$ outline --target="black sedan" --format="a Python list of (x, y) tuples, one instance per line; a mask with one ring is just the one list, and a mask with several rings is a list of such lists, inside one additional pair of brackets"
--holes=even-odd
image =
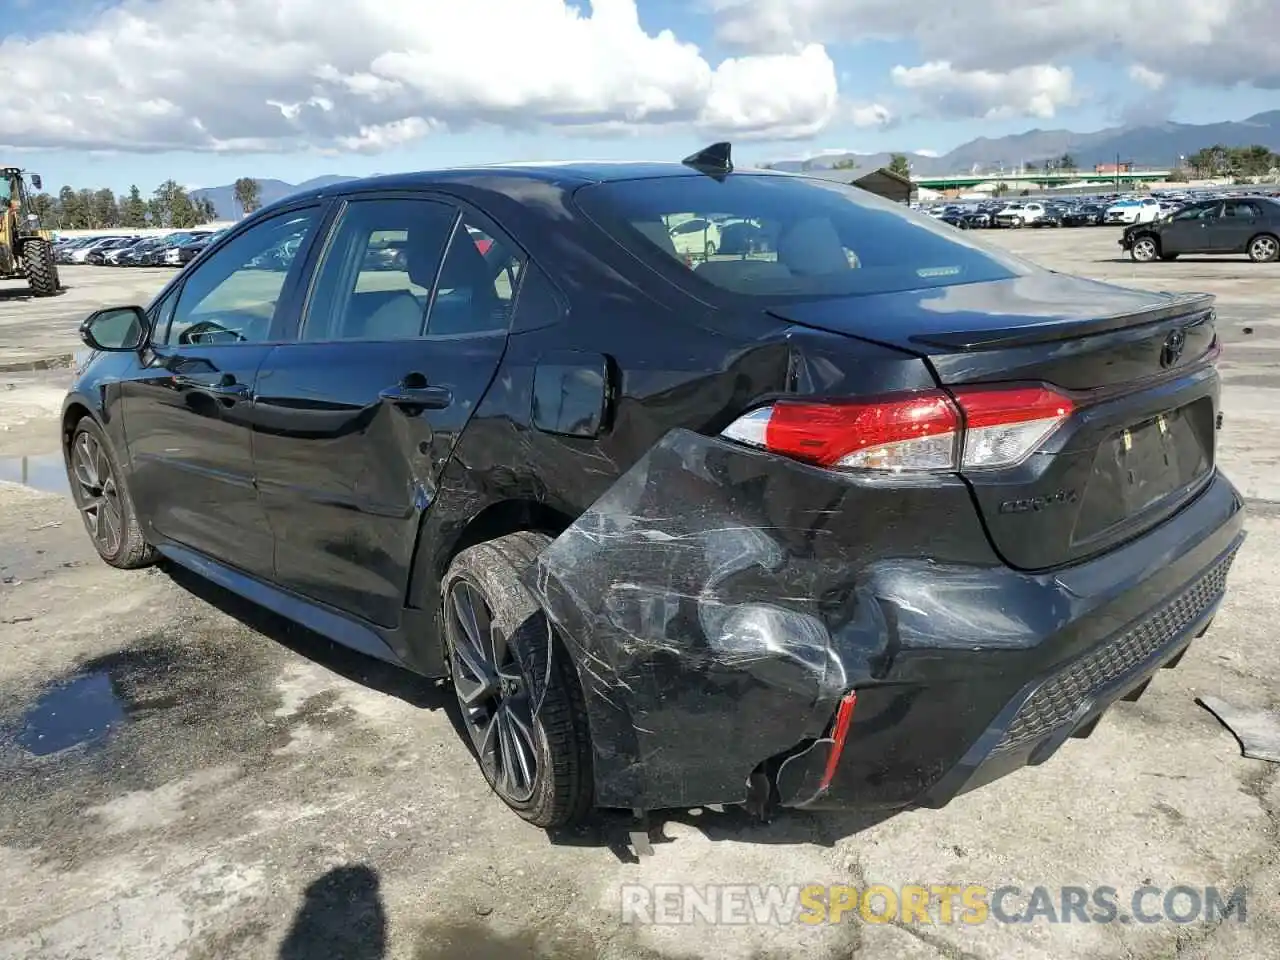
[(1082, 204), (1068, 209), (1064, 214), (1062, 220), (1062, 225), (1066, 227), (1093, 226), (1100, 226), (1105, 223), (1106, 215), (1106, 208), (1098, 204)]
[[(1135, 291), (1049, 272), (858, 188), (771, 171), (735, 171), (724, 143), (677, 163), (514, 165), (358, 180), (294, 195), (244, 219), (166, 286), (150, 305), (100, 310), (80, 328), (91, 350), (65, 401), (61, 432), (75, 501), (101, 558), (121, 569), (165, 557), (347, 646), (432, 677), (449, 677), (480, 768), (498, 797), (542, 827), (580, 819), (594, 806), (642, 810), (738, 802), (764, 816), (778, 807), (889, 809), (934, 805), (1053, 753), (1120, 698), (1132, 699), (1212, 621), (1242, 536), (1242, 498), (1214, 464), (1219, 378), (1212, 297)], [(667, 222), (693, 214), (756, 224), (769, 248), (691, 262), (674, 248)], [(403, 270), (365, 260), (372, 238), (403, 236)]]
[(1267, 197), (1241, 197), (1192, 203), (1166, 219), (1125, 228), (1119, 242), (1135, 261), (1173, 260), (1183, 254), (1206, 255), (1246, 254), (1253, 262), (1273, 262), (1280, 259), (1280, 201)]

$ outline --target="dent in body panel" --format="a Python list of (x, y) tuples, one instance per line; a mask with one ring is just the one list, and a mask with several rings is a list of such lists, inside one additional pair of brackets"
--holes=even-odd
[[(937, 633), (928, 623), (935, 606), (911, 608), (907, 586), (899, 584), (900, 562), (894, 558), (924, 490), (905, 485), (865, 484), (684, 430), (670, 432), (545, 551), (528, 579), (578, 666), (592, 727), (598, 802), (605, 806), (656, 807), (743, 800), (749, 775), (761, 762), (823, 735), (839, 699), (848, 689), (884, 682), (904, 644), (929, 644)], [(928, 571), (933, 580), (962, 594), (970, 579), (995, 561), (962, 543), (984, 544), (963, 484), (934, 481), (927, 497), (952, 503), (954, 519), (929, 518), (934, 554), (956, 559)], [(987, 643), (989, 625), (959, 611), (945, 642), (965, 646)], [(1031, 641), (1012, 614), (1000, 638), (1011, 644)]]

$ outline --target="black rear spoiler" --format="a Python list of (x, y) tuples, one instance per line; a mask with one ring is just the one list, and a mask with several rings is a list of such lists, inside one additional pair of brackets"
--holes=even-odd
[(1189, 326), (1205, 322), (1213, 313), (1215, 296), (1211, 294), (1182, 294), (1174, 297), (1164, 303), (1141, 309), (1084, 321), (1072, 320), (1027, 327), (916, 335), (909, 338), (912, 343), (961, 351), (1010, 348), (1077, 339), (1121, 329), (1157, 323), (1180, 317), (1187, 318)]

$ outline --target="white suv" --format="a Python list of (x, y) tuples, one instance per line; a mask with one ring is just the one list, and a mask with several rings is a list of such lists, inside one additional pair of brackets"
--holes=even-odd
[(1010, 204), (996, 214), (996, 225), (1003, 227), (1020, 227), (1025, 226), (1043, 217), (1045, 212), (1043, 204), (1036, 202)]
[(1129, 224), (1153, 222), (1160, 216), (1160, 203), (1157, 199), (1149, 197), (1120, 200), (1107, 209), (1105, 215), (1105, 222), (1109, 224)]

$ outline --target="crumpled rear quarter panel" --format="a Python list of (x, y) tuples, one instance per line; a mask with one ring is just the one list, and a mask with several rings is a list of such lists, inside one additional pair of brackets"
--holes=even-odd
[[(864, 683), (881, 683), (904, 648), (963, 648), (981, 635), (987, 643), (1017, 647), (1044, 633), (1047, 623), (1027, 623), (1013, 612), (982, 624), (968, 623), (965, 590), (976, 574), (999, 570), (963, 483), (947, 475), (920, 482), (858, 480), (683, 430), (666, 435), (543, 553), (528, 580), (573, 655), (583, 686), (593, 739), (597, 803), (602, 806), (653, 808), (743, 801), (751, 771), (763, 760), (822, 734), (843, 691)], [(923, 572), (932, 584), (929, 610), (913, 615), (910, 595)], [(956, 620), (948, 624), (929, 612), (947, 603), (947, 590), (956, 590)], [(1040, 615), (1055, 622), (1070, 613), (1049, 609)]]

